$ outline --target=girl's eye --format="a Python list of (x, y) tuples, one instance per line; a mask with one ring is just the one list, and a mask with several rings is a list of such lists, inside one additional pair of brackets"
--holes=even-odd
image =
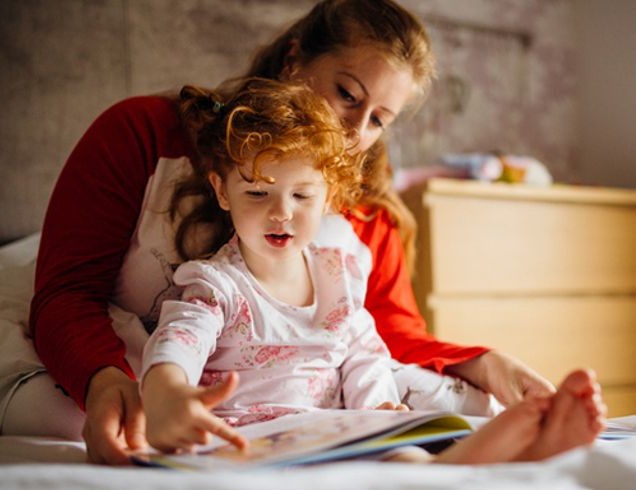
[(246, 191), (246, 194), (251, 197), (263, 197), (267, 195), (268, 194), (264, 191), (250, 190), (251, 191)]
[(356, 103), (356, 98), (348, 91), (342, 86), (338, 84), (337, 88), (338, 92), (341, 97), (342, 98), (348, 102), (352, 103)]
[(312, 196), (308, 194), (295, 193), (293, 197), (299, 200), (306, 200), (311, 198)]

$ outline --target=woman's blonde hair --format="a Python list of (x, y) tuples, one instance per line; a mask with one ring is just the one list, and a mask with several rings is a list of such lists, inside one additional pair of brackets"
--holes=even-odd
[(427, 92), (435, 75), (435, 60), (431, 50), (430, 40), (426, 31), (419, 19), (392, 0), (323, 0), (315, 5), (311, 11), (288, 28), (272, 42), (258, 50), (246, 75), (270, 78), (279, 78), (288, 65), (288, 55), (292, 45), (297, 44), (299, 49), (297, 54), (300, 64), (306, 64), (325, 54), (334, 53), (343, 48), (348, 48), (368, 44), (372, 45), (391, 62), (411, 69), (415, 86), (423, 92)]
[[(246, 75), (278, 79), (287, 67), (289, 54), (292, 44), (298, 46), (297, 56), (300, 64), (307, 64), (322, 55), (336, 52), (340, 49), (368, 44), (374, 47), (391, 63), (409, 68), (412, 72), (415, 86), (424, 97), (427, 93), (435, 76), (435, 61), (431, 48), (430, 40), (422, 23), (413, 15), (392, 0), (322, 0), (308, 14), (297, 21), (270, 44), (260, 49)], [(364, 185), (359, 202), (372, 210), (386, 209), (399, 230), (403, 243), (408, 266), (412, 271), (415, 254), (414, 249), (415, 219), (392, 187), (392, 176), (385, 144), (378, 140), (369, 151), (362, 168)], [(366, 219), (372, 219), (373, 213), (367, 217), (354, 207), (351, 211)]]
[(230, 238), (234, 231), (228, 212), (221, 209), (215, 195), (208, 182), (208, 174), (213, 171), (224, 179), (232, 169), (252, 162), (251, 177), (242, 174), (246, 180), (273, 182), (272, 178), (261, 172), (262, 162), (274, 162), (293, 157), (310, 157), (315, 169), (321, 171), (327, 184), (330, 204), (338, 209), (354, 206), (361, 193), (361, 178), (362, 156), (350, 154), (348, 145), (349, 135), (327, 102), (302, 83), (281, 82), (262, 78), (251, 78), (243, 80), (236, 80), (216, 91), (193, 86), (184, 86), (180, 93), (180, 113), (184, 124), (193, 139), (199, 156), (191, 179), (180, 184), (174, 195), (170, 211), (174, 220), (178, 210), (180, 199), (194, 189), (205, 190), (207, 197), (182, 220), (177, 230), (176, 240), (177, 250), (184, 259), (196, 257), (200, 251), (187, 248), (200, 222), (208, 223), (213, 227), (212, 242), (207, 246), (206, 254), (215, 252)]

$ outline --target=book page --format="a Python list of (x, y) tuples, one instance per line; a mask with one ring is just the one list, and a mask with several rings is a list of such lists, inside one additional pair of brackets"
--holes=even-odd
[(630, 416), (611, 418), (607, 420), (606, 427), (599, 437), (602, 439), (612, 440), (617, 439), (624, 439), (636, 436), (636, 416)]

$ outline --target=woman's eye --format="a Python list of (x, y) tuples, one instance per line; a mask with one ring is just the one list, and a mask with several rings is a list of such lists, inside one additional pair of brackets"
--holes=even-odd
[(371, 118), (372, 124), (381, 129), (385, 129), (385, 125), (381, 118), (380, 118), (376, 116), (372, 116)]
[(352, 103), (356, 103), (356, 98), (349, 92), (343, 87), (340, 85), (338, 85), (337, 88), (339, 94), (342, 98), (348, 102)]

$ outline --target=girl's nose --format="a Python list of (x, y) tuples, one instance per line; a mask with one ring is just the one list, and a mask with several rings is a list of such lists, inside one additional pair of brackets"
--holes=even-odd
[(282, 222), (287, 221), (291, 218), (292, 214), (292, 210), (291, 205), (286, 198), (281, 197), (274, 200), (269, 210), (269, 218), (274, 221)]

